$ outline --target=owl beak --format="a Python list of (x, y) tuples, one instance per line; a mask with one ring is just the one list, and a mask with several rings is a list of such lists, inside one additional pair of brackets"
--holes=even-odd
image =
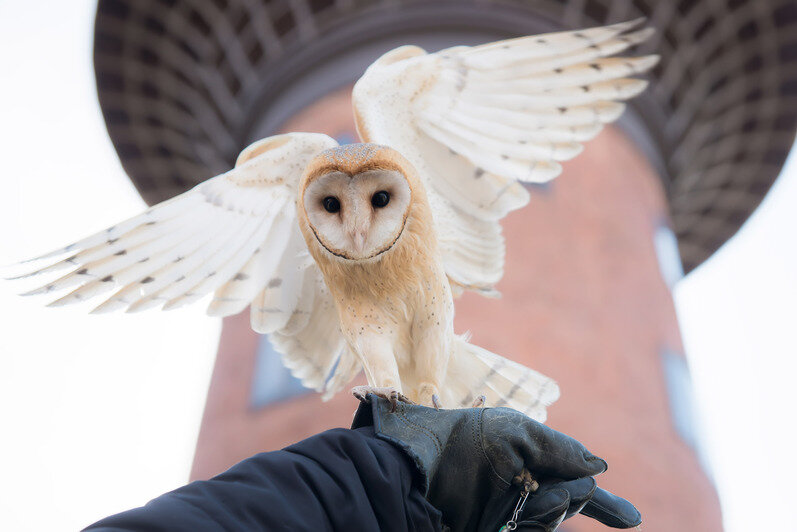
[(365, 230), (352, 230), (349, 234), (351, 240), (353, 244), (354, 249), (358, 254), (362, 254), (365, 248), (366, 232)]

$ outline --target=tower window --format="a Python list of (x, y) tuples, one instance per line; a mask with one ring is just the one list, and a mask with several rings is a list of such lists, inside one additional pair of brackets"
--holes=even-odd
[(300, 380), (290, 374), (289, 370), (283, 366), (279, 356), (266, 335), (261, 335), (257, 350), (250, 394), (250, 406), (255, 409), (311, 392), (311, 390), (303, 386)]

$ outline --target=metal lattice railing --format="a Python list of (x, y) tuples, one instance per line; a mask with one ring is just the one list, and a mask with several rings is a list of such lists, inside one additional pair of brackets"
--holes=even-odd
[(99, 97), (109, 131), (126, 170), (150, 204), (181, 192), (205, 178), (228, 169), (240, 148), (249, 140), (253, 122), (268, 107), (270, 95), (301, 72), (310, 70), (345, 48), (358, 47), (385, 34), (427, 28), (456, 28), (463, 34), (485, 28), (506, 36), (565, 28), (587, 27), (645, 16), (659, 30), (654, 39), (642, 46), (639, 53), (658, 52), (662, 57), (649, 92), (630, 104), (647, 135), (648, 151), (666, 183), (671, 211), (685, 269), (695, 268), (734, 233), (755, 208), (777, 176), (794, 139), (797, 116), (797, 4), (792, 0), (462, 0), (99, 0), (95, 31), (95, 62)]

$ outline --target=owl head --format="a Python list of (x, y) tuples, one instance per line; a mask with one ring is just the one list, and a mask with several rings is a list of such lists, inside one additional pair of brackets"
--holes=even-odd
[(306, 238), (311, 249), (319, 247), (340, 260), (361, 262), (375, 260), (391, 250), (399, 240), (406, 227), (412, 203), (416, 179), (411, 165), (396, 150), (373, 144), (351, 144), (330, 149), (321, 153), (308, 165), (299, 187), (298, 208)]

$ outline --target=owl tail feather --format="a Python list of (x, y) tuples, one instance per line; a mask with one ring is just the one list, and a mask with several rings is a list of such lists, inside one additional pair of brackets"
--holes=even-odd
[(544, 422), (547, 416), (546, 407), (559, 398), (559, 388), (556, 382), (540, 373), (474, 345), (468, 342), (467, 335), (455, 338), (452, 356), (449, 361), (445, 389), (442, 397), (444, 406), (453, 405), (461, 407), (470, 407), (478, 396), (482, 395), (486, 396), (486, 404), (490, 407), (506, 406), (517, 410), (540, 422)]

